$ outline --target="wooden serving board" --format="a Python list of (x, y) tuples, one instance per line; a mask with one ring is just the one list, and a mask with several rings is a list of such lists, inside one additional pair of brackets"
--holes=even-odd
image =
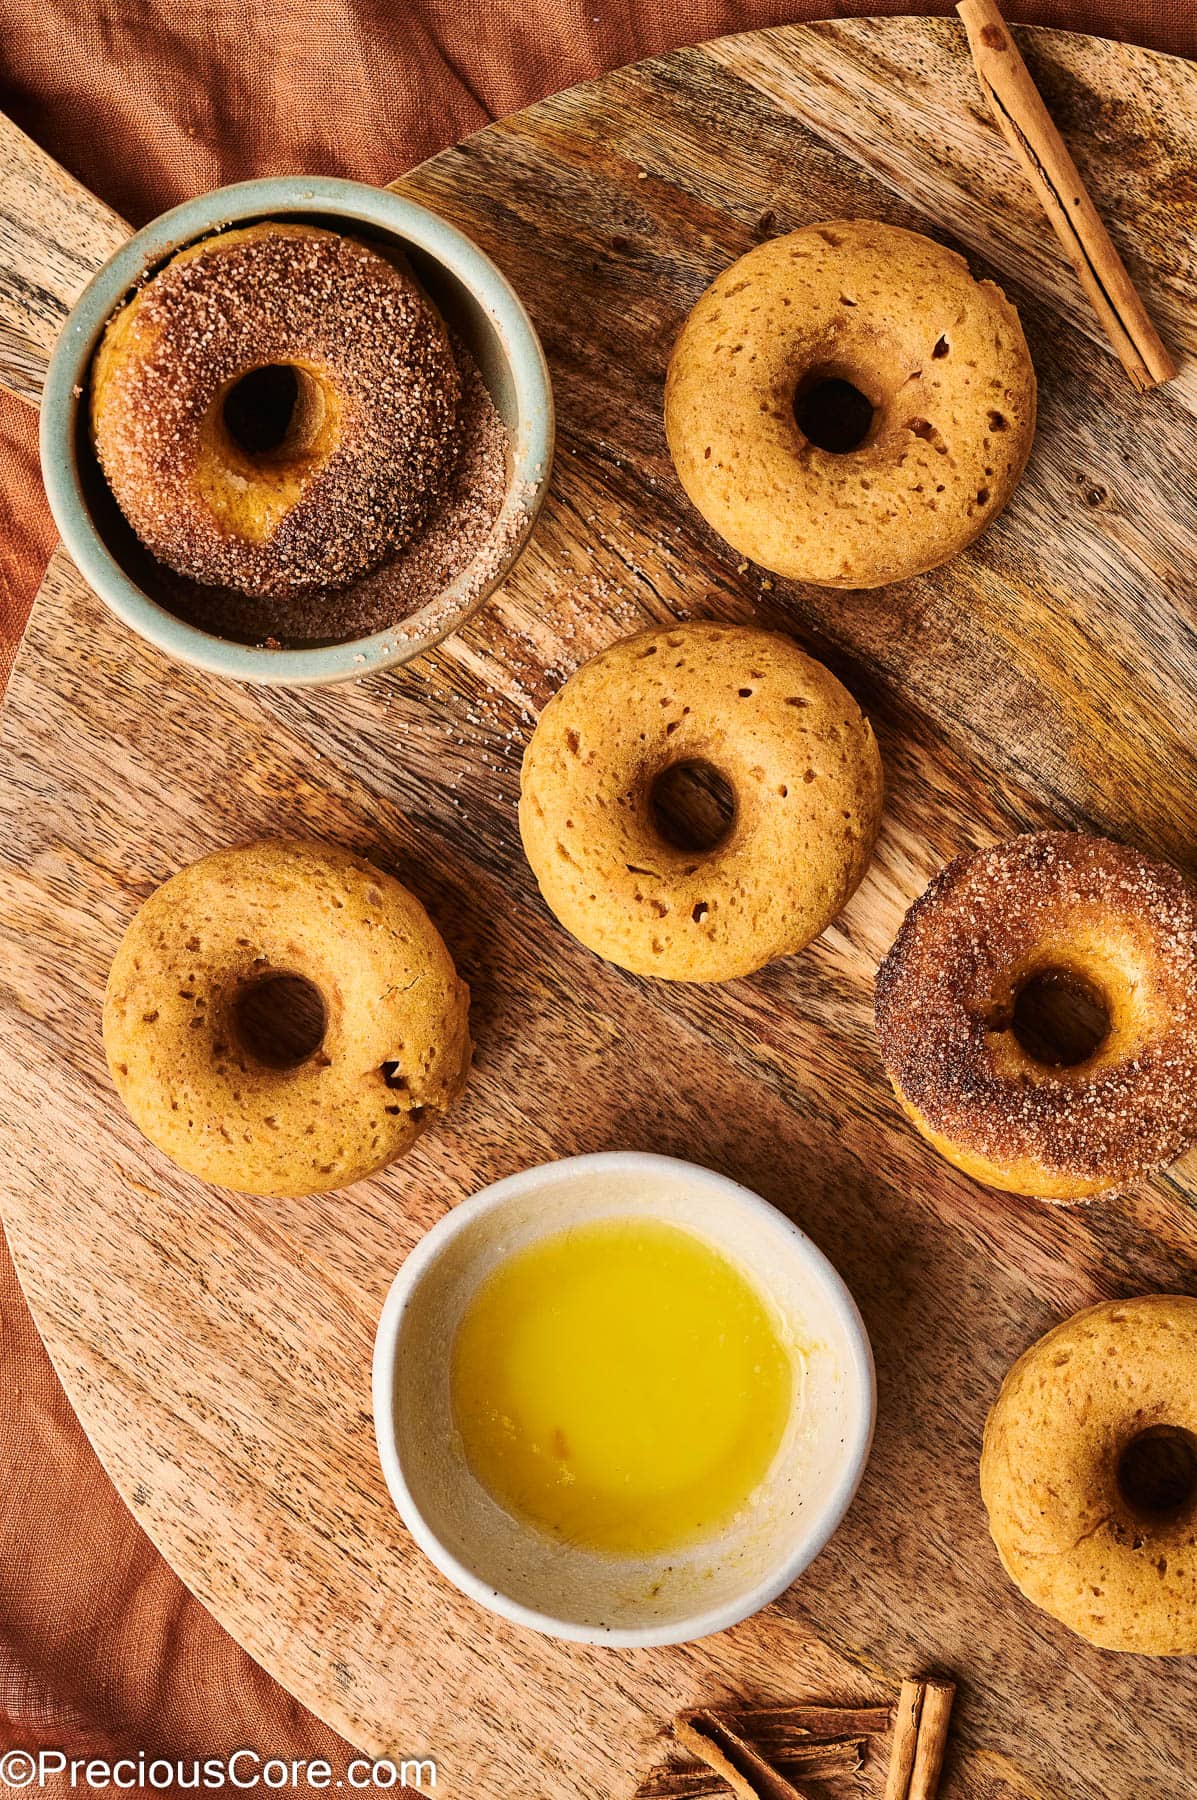
[[(956, 23), (899, 20), (778, 29), (671, 55), (551, 99), (434, 158), (400, 184), (471, 232), (517, 282), (544, 338), (556, 382), (561, 442), (552, 495), (531, 548), (502, 592), (461, 636), (406, 671), (323, 692), (248, 691), (175, 668), (110, 619), (59, 553), (40, 592), (4, 713), (0, 807), (4, 1011), (0, 1055), (9, 1234), (33, 1312), (86, 1430), (136, 1516), (203, 1602), (293, 1692), (365, 1749), (434, 1756), (449, 1796), (627, 1796), (662, 1753), (659, 1729), (679, 1706), (726, 1699), (882, 1698), (909, 1666), (941, 1661), (963, 1680), (948, 1795), (1174, 1800), (1190, 1790), (1197, 1669), (1096, 1653), (1024, 1603), (999, 1570), (976, 1487), (981, 1424), (1009, 1362), (1052, 1322), (1100, 1296), (1197, 1287), (1194, 1158), (1119, 1199), (1068, 1212), (983, 1191), (938, 1162), (895, 1112), (870, 1032), (871, 977), (908, 904), (954, 851), (1049, 822), (1103, 829), (1192, 866), (1197, 833), (1197, 74), (1186, 63), (1092, 39), (1032, 30), (1019, 36), (1183, 374), (1141, 401), (1107, 350), (982, 104)], [(869, 1473), (845, 1526), (812, 1570), (762, 1616), (695, 1646), (637, 1653), (569, 1647), (512, 1628), (462, 1600), (417, 1553), (388, 1503), (371, 1438), (368, 1359), (379, 1304), (396, 1266), (444, 1209), (488, 1180), (538, 1160), (616, 1145), (683, 1153), (741, 1178), (799, 1221), (838, 1263), (862, 1304), (880, 1368), (880, 1425)], [(1042, 382), (1040, 432), (1024, 484), (998, 525), (947, 569), (880, 593), (825, 592), (768, 581), (716, 541), (679, 494), (661, 435), (663, 369), (680, 320), (713, 274), (763, 235), (842, 215), (878, 216), (943, 236), (1001, 281), (1021, 309)], [(581, 658), (646, 623), (696, 615), (755, 620), (790, 631), (841, 672), (876, 721), (889, 776), (889, 806), (875, 866), (845, 915), (806, 955), (721, 989), (652, 985), (585, 954), (547, 916), (518, 849), (515, 811), (520, 753), (536, 712)], [(210, 848), (265, 832), (301, 832), (354, 846), (401, 873), (432, 908), (474, 993), (475, 1071), (466, 1099), (403, 1165), (346, 1193), (295, 1202), (245, 1199), (185, 1179), (136, 1134), (110, 1090), (100, 1040), (101, 987), (120, 933), (154, 885)], [(122, 228), (10, 129), (0, 153), (0, 307), (10, 384), (31, 395), (63, 311)]]

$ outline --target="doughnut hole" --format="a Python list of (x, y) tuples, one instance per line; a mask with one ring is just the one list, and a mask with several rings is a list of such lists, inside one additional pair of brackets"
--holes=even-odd
[(323, 1043), (327, 1025), (327, 1012), (323, 995), (310, 980), (293, 972), (271, 972), (247, 983), (233, 1000), (233, 1017), (237, 1035), (245, 1051), (259, 1063), (276, 1070), (295, 1069), (315, 1055)]
[(1072, 1068), (1088, 1061), (1104, 1044), (1112, 1027), (1109, 1003), (1102, 989), (1079, 972), (1061, 967), (1048, 967), (1031, 974), (1015, 992), (1010, 1028), (1019, 1045), (1032, 1060), (1049, 1068)]
[(811, 369), (796, 385), (792, 402), (795, 421), (802, 436), (815, 447), (832, 454), (843, 455), (862, 449), (873, 436), (879, 401), (863, 389), (874, 386), (866, 376), (836, 366)]
[(1118, 1457), (1116, 1476), (1119, 1492), (1134, 1515), (1146, 1521), (1173, 1520), (1190, 1509), (1197, 1500), (1197, 1437), (1183, 1427), (1161, 1424), (1144, 1430), (1131, 1438)]
[(328, 385), (315, 373), (295, 364), (271, 363), (252, 369), (225, 386), (219, 405), (223, 430), (236, 450), (255, 464), (292, 464), (310, 459), (319, 449), (329, 409)]
[(692, 854), (703, 854), (716, 850), (727, 838), (735, 821), (736, 807), (734, 790), (724, 774), (713, 765), (701, 759), (687, 759), (669, 765), (654, 778), (649, 790), (649, 807), (654, 827), (663, 841), (673, 849)]
[(200, 454), (195, 473), (196, 484), (221, 529), (248, 542), (264, 542), (301, 496), (307, 484), (337, 449), (343, 405), (336, 391), (319, 370), (289, 363), (262, 365), (226, 382), (211, 404), (200, 429)]

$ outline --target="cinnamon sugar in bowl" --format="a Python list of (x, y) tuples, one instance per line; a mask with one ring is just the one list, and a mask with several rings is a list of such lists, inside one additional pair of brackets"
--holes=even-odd
[[(65, 546), (91, 587), (115, 615), (171, 657), (219, 675), (261, 683), (311, 685), (356, 678), (411, 659), (459, 628), (504, 579), (527, 541), (548, 485), (553, 447), (553, 402), (548, 370), (536, 332), (508, 279), (468, 237), (429, 210), (393, 192), (342, 180), (289, 177), (237, 184), (184, 203), (135, 235), (94, 277), (68, 318), (51, 360), (41, 409), (41, 461), (50, 506)], [(315, 227), (362, 243), (409, 269), (445, 321), (462, 381), (452, 473), (419, 531), (370, 570), (345, 584), (281, 595), (248, 597), (232, 588), (201, 585), (157, 562), (126, 521), (98, 463), (87, 428), (95, 354), (114, 315), (182, 250), (263, 223)]]

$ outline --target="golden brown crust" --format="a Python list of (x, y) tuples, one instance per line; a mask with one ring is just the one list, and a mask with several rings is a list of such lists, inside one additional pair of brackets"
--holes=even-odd
[[(91, 422), (96, 451), (115, 498), (139, 538), (161, 562), (185, 577), (249, 594), (283, 595), (348, 582), (412, 537), (448, 476), (461, 384), (443, 323), (407, 271), (353, 239), (306, 226), (267, 224), (224, 233), (181, 251), (111, 320), (92, 367)], [(286, 443), (266, 455), (245, 454), (224, 425), (224, 400), (246, 373), (274, 364), (294, 370), (299, 392)]]
[(1056, 1327), (1024, 1354), (1009, 1372), (986, 1425), (980, 1475), (982, 1494), (1003, 1566), (1028, 1598), (1081, 1636), (1106, 1649), (1161, 1655), (1197, 1654), (1197, 1492), (1155, 1517), (1130, 1502), (1119, 1480), (1119, 1463), (1128, 1444), (1146, 1432), (1179, 1431), (1197, 1445), (1197, 1297), (1155, 1295), (1093, 1306)]
[(1048, 1171), (1035, 1157), (1023, 1157), (1001, 1161), (989, 1157), (978, 1150), (953, 1141), (936, 1132), (922, 1114), (908, 1102), (895, 1080), (894, 1093), (904, 1113), (920, 1134), (936, 1151), (964, 1173), (983, 1184), (1008, 1192), (1064, 1204), (1083, 1201), (1109, 1191), (1109, 1177), (1083, 1178), (1074, 1171)]
[[(778, 633), (706, 622), (650, 631), (617, 643), (579, 669), (546, 708), (524, 756), (519, 822), (524, 847), (545, 899), (565, 928), (595, 952), (636, 973), (692, 982), (731, 979), (802, 948), (838, 914), (864, 874), (875, 842), (882, 802), (882, 770), (872, 729), (851, 696), (831, 673)], [(735, 814), (727, 837), (706, 853), (680, 849), (665, 840), (652, 817), (652, 785), (666, 768), (691, 762), (707, 763), (723, 774), (734, 794)]]
[[(722, 273), (694, 306), (675, 347), (668, 371), (665, 412), (668, 445), (682, 486), (708, 522), (743, 555), (784, 576), (831, 586), (869, 587), (900, 580), (939, 564), (973, 540), (1005, 506), (1021, 474), (1035, 433), (1035, 374), (1016, 311), (993, 283), (975, 281), (961, 256), (918, 234), (864, 219), (815, 224), (759, 245)], [(837, 454), (809, 442), (794, 417), (794, 389), (827, 376), (849, 381), (873, 404), (873, 428), (858, 450)]]
[[(421, 905), (396, 879), (342, 849), (303, 842), (267, 840), (212, 854), (183, 870), (151, 895), (131, 923), (113, 961), (104, 1004), (104, 1042), (113, 1079), (134, 1120), (150, 1140), (190, 1173), (239, 1191), (294, 1196), (345, 1186), (401, 1156), (460, 1093), (469, 1067), (468, 990), (457, 977), (448, 950)], [(324, 1002), (327, 1026), (320, 1047), (295, 1068), (268, 1067), (245, 1045), (236, 1005), (248, 987), (277, 972), (297, 975), (314, 984)]]
[[(883, 1058), (899, 1098), (916, 1125), (940, 1151), (979, 1180), (1038, 1197), (1070, 1200), (1110, 1189), (1175, 1160), (1197, 1136), (1197, 897), (1180, 871), (1108, 840), (1076, 833), (1040, 832), (961, 856), (945, 868), (911, 909), (879, 971), (876, 990), (876, 1024)], [(1109, 1033), (1088, 1059), (1071, 1067), (1048, 1066), (1027, 1054), (1011, 1030), (1015, 998), (1026, 982), (1047, 970), (1068, 972), (1103, 996), (1109, 1013)]]

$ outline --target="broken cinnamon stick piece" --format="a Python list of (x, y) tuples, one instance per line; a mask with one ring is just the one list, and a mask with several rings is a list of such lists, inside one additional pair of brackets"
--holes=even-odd
[(1159, 337), (994, 0), (959, 0), (956, 9), (963, 22), (980, 83), (1004, 138), (1018, 158), (1091, 303), (1106, 334), (1135, 387), (1142, 393), (1176, 376), (1177, 366)]
[(636, 1790), (634, 1800), (726, 1800), (726, 1784), (705, 1764), (688, 1763), (684, 1765), (664, 1765), (652, 1770)]
[(920, 1679), (908, 1678), (902, 1682), (895, 1718), (894, 1734), (885, 1790), (884, 1800), (909, 1800), (918, 1739), (919, 1726), (925, 1695), (925, 1683)]
[(953, 1682), (945, 1678), (933, 1677), (926, 1681), (919, 1723), (916, 1752), (909, 1791), (909, 1800), (936, 1800), (947, 1742), (951, 1714), (956, 1690)]
[(854, 1738), (885, 1734), (893, 1724), (894, 1710), (891, 1705), (860, 1707), (798, 1704), (784, 1707), (749, 1707), (719, 1710), (719, 1714), (742, 1735), (772, 1753), (775, 1744), (805, 1738)]
[(811, 1740), (756, 1744), (757, 1753), (771, 1766), (794, 1764), (804, 1776), (818, 1769), (854, 1773), (862, 1766), (866, 1745), (866, 1739)]
[(673, 1728), (677, 1742), (722, 1777), (739, 1800), (804, 1800), (799, 1791), (733, 1730), (708, 1709), (697, 1709), (678, 1715)]
[[(832, 1784), (838, 1791), (841, 1785), (852, 1780), (863, 1768), (867, 1739), (858, 1739), (825, 1744), (811, 1743), (799, 1757), (781, 1756), (775, 1760), (781, 1765), (777, 1772), (800, 1784), (804, 1794), (807, 1783)], [(727, 1782), (705, 1762), (668, 1763), (652, 1770), (637, 1789), (635, 1800), (727, 1800)], [(771, 1754), (764, 1760), (775, 1761)]]

